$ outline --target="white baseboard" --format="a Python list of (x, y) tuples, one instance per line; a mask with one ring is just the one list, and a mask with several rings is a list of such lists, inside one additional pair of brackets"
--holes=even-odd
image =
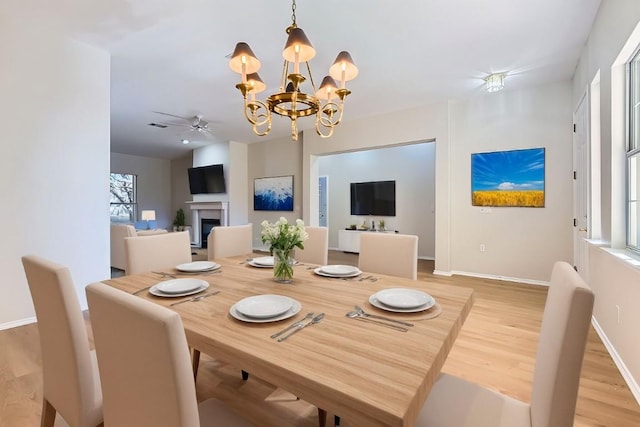
[(433, 273), (435, 275), (439, 275), (449, 277), (451, 277), (453, 274), (449, 271), (434, 270)]
[(0, 324), (0, 330), (4, 330), (13, 328), (33, 323), (36, 323), (37, 320), (36, 317), (29, 317), (31, 318), (27, 318), (2, 324)]
[(640, 404), (640, 387), (622, 359), (617, 352), (615, 348), (608, 338), (603, 330), (600, 326), (595, 317), (592, 317), (592, 324), (596, 332), (600, 338), (612, 359), (613, 360), (622, 376), (637, 402)]
[(452, 270), (450, 275), (459, 275), (489, 279), (514, 282), (536, 285), (549, 287), (549, 282), (520, 278), (504, 276), (500, 276), (478, 273), (459, 271)]

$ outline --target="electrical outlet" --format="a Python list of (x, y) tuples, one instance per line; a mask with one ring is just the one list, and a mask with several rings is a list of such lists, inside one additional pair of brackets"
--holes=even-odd
[(480, 244), (480, 247), (479, 248), (480, 252), (485, 252), (485, 244)]
[(620, 324), (621, 322), (621, 307), (618, 305), (616, 305), (617, 317), (617, 324)]

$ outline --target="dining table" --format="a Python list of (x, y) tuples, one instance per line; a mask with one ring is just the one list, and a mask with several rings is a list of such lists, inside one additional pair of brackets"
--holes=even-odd
[[(250, 373), (305, 400), (321, 409), (340, 416), (354, 426), (371, 427), (413, 427), (417, 417), (473, 304), (473, 289), (461, 286), (436, 283), (423, 278), (415, 280), (363, 271), (352, 277), (329, 277), (321, 273), (318, 266), (306, 263), (295, 263), (292, 283), (280, 283), (273, 280), (273, 270), (252, 264), (251, 260), (259, 254), (212, 260), (221, 267), (214, 271), (199, 273), (185, 273), (170, 265), (160, 271), (124, 276), (103, 281), (108, 285), (168, 307), (181, 315), (189, 346)], [(276, 317), (277, 321), (242, 319), (234, 311), (240, 301), (263, 295), (286, 296), (297, 303), (295, 315)], [(390, 289), (414, 290), (431, 296), (436, 304), (427, 310), (383, 310), (372, 304), (372, 295)], [(148, 291), (149, 287), (171, 278), (193, 277), (206, 281), (209, 286), (202, 294), (207, 298), (193, 299), (197, 295), (172, 298), (156, 296)], [(404, 330), (369, 321), (347, 317), (357, 304), (366, 312), (410, 323)], [(318, 322), (297, 331), (285, 340), (280, 341), (272, 336), (294, 322), (305, 318), (308, 313), (325, 314)]]

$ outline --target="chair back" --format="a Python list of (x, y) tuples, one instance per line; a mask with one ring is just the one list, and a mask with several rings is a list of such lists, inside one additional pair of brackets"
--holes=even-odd
[(22, 261), (36, 314), (41, 347), (43, 371), (43, 396), (71, 426), (96, 426), (102, 422), (102, 398), (99, 379), (95, 374), (86, 328), (70, 271), (65, 267), (33, 255), (22, 256)]
[(418, 237), (414, 235), (408, 235), (378, 232), (361, 232), (360, 239), (359, 268), (363, 271), (371, 273), (377, 273), (417, 280), (417, 265)]
[(125, 238), (126, 274), (136, 274), (153, 270), (173, 267), (183, 263), (187, 263), (192, 261), (190, 239), (188, 231), (177, 232)]
[(152, 426), (157, 427), (196, 427), (200, 425), (195, 388), (188, 347), (181, 319), (176, 312), (101, 283), (95, 283), (87, 286), (86, 291), (91, 317), (104, 399), (104, 411), (105, 425), (124, 427)]
[(550, 284), (542, 321), (532, 388), (531, 409), (532, 427), (565, 426), (573, 426), (575, 409), (581, 370), (594, 303), (594, 295), (576, 271), (566, 262), (556, 262), (553, 267)]
[(327, 265), (328, 261), (328, 227), (316, 227), (306, 226), (305, 230), (308, 234), (308, 239), (303, 242), (304, 248), (303, 250), (296, 248), (294, 257), (297, 261), (310, 263), (320, 265)]
[(252, 223), (239, 226), (213, 227), (207, 238), (208, 260), (211, 260), (240, 255), (250, 255), (253, 251), (253, 247), (252, 242), (253, 238), (252, 233)]

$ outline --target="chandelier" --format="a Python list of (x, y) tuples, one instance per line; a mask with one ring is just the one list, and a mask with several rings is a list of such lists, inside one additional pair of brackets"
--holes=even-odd
[[(241, 75), (241, 83), (236, 85), (244, 99), (244, 113), (247, 120), (251, 123), (254, 133), (259, 136), (267, 135), (271, 131), (273, 113), (291, 118), (291, 136), (293, 141), (298, 141), (298, 132), (297, 121), (299, 117), (315, 116), (315, 127), (317, 134), (324, 138), (330, 137), (342, 118), (345, 98), (352, 92), (346, 89), (345, 82), (357, 77), (358, 71), (348, 51), (341, 51), (329, 70), (329, 75), (324, 77), (318, 90), (313, 79), (309, 62), (317, 53), (302, 29), (296, 25), (296, 1), (292, 0), (292, 24), (286, 28), (288, 38), (282, 53), (284, 60), (282, 75), (279, 91), (268, 97), (264, 102), (256, 99), (255, 95), (265, 90), (266, 86), (257, 73), (262, 65), (246, 42), (237, 43), (229, 63), (231, 69)], [(310, 94), (303, 91), (302, 85), (307, 79), (300, 69), (305, 67), (312, 90)], [(339, 88), (336, 81), (340, 82)]]

